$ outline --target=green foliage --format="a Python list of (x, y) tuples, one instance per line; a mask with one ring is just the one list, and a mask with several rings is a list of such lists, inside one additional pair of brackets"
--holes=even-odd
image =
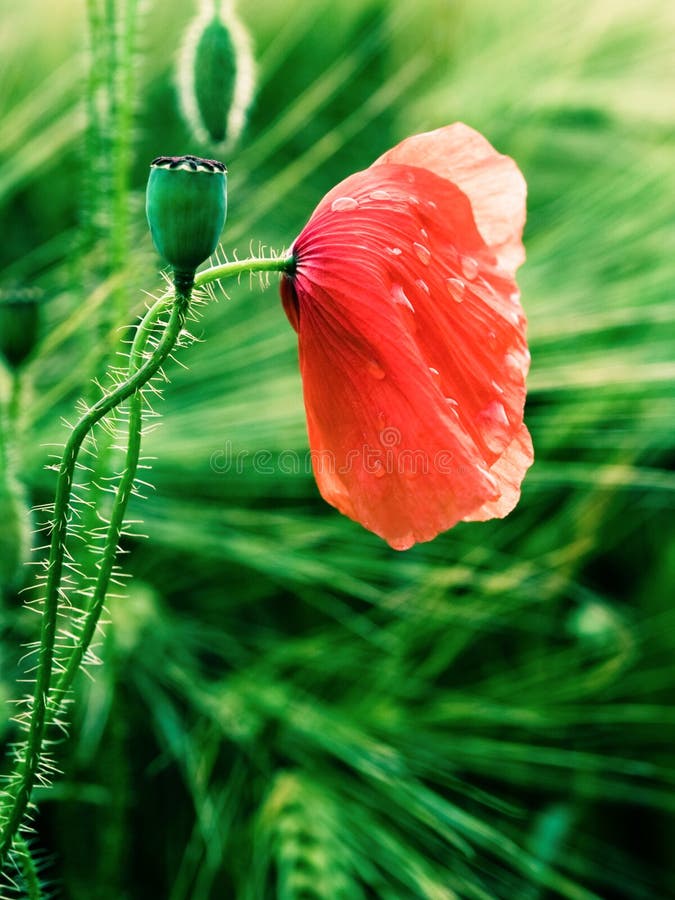
[[(675, 714), (672, 285), (675, 283), (672, 161), (675, 11), (657, 1), (257, 3), (255, 16), (242, 6), (259, 58), (259, 92), (245, 144), (230, 158), (230, 218), (224, 247), (288, 246), (325, 190), (408, 134), (462, 118), (516, 158), (529, 181), (528, 262), (520, 275), (533, 355), (528, 416), (538, 458), (525, 483), (522, 504), (503, 522), (461, 525), (432, 543), (398, 555), (319, 500), (307, 462), (295, 338), (270, 287), (221, 291), (193, 329), (200, 340), (180, 357), (186, 365), (166, 393), (162, 426), (144, 437), (154, 488), (130, 517), (142, 520), (147, 539), (126, 538), (128, 597), (110, 599), (111, 622), (97, 651), (105, 665), (79, 681), (69, 742), (54, 748), (66, 777), (39, 795), (38, 845), (54, 852), (63, 896), (171, 900), (664, 898), (675, 893), (672, 867)], [(40, 285), (51, 301), (44, 306), (41, 340), (25, 368), (20, 477), (36, 507), (51, 501), (54, 476), (40, 467), (64, 438), (61, 419), (100, 373), (102, 333), (116, 349), (120, 324), (134, 319), (157, 262), (141, 213), (148, 162), (157, 155), (196, 151), (176, 111), (171, 47), (177, 47), (194, 11), (170, 3), (138, 20), (134, 4), (113, 3), (129, 38), (95, 55), (128, 59), (111, 83), (105, 74), (89, 90), (124, 99), (95, 121), (82, 141), (79, 79), (68, 59), (85, 43), (83, 15), (75, 1), (36, 16), (37, 0), (8, 9), (1, 57), (0, 200), (9, 229), (0, 252), (0, 285)], [(7, 590), (0, 647), (0, 695), (13, 699), (20, 643), (35, 640), (37, 622)], [(94, 140), (119, 173), (96, 200), (86, 188), (95, 175)], [(122, 138), (116, 143), (110, 110), (117, 110)]]

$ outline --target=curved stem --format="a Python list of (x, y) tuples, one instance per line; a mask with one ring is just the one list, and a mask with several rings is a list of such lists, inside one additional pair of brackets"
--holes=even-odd
[(210, 267), (196, 274), (194, 284), (198, 287), (228, 278), (234, 277), (246, 272), (255, 272), (276, 271), (283, 272), (291, 270), (295, 264), (295, 259), (292, 254), (285, 257), (271, 258), (257, 258), (253, 257)]
[[(59, 710), (94, 636), (103, 607), (129, 498), (137, 469), (140, 446), (142, 418), (142, 395), (137, 391), (130, 400), (127, 450), (123, 473), (113, 505), (104, 551), (94, 591), (78, 642), (54, 688), (54, 715)], [(202, 286), (247, 272), (268, 271), (285, 271), (295, 263), (291, 256), (273, 259), (250, 258), (209, 268), (197, 274), (194, 281), (195, 286)], [(129, 377), (140, 363), (150, 334), (172, 294), (168, 293), (158, 299), (144, 319), (136, 334), (130, 355)]]
[[(126, 508), (135, 476), (140, 448), (142, 409), (140, 389), (156, 374), (173, 349), (185, 322), (189, 297), (182, 293), (169, 291), (156, 301), (138, 327), (132, 348), (127, 379), (97, 401), (77, 423), (65, 447), (57, 481), (52, 536), (47, 568), (47, 579), (37, 672), (30, 725), (23, 758), (8, 787), (12, 807), (4, 823), (0, 837), (0, 867), (4, 863), (24, 816), (38, 771), (44, 737), (49, 717), (56, 714), (89, 646), (95, 632), (108, 588)], [(79, 451), (86, 436), (100, 419), (129, 397), (133, 397), (130, 410), (129, 439), (125, 469), (116, 496), (93, 596), (79, 640), (55, 687), (55, 703), (49, 698), (52, 676), (57, 614), (68, 527), (68, 520), (75, 465)], [(194, 279), (197, 287), (247, 272), (289, 271), (295, 262), (292, 256), (281, 258), (251, 258), (212, 267), (199, 273)], [(173, 301), (171, 316), (163, 334), (151, 357), (140, 365), (148, 339), (160, 316)]]
[(16, 436), (16, 442), (18, 445), (21, 434), (21, 404), (24, 382), (23, 371), (20, 367), (14, 373), (10, 390), (10, 395), (8, 405), (8, 420), (13, 424)]
[[(142, 417), (142, 390), (137, 390), (131, 397), (129, 405), (129, 420), (127, 449), (123, 472), (117, 490), (111, 511), (108, 529), (94, 589), (78, 643), (74, 648), (54, 688), (54, 712), (58, 711), (95, 633), (109, 585), (127, 505), (132, 491), (140, 454)], [(141, 364), (151, 334), (167, 304), (165, 297), (161, 297), (151, 308), (138, 328), (130, 351), (128, 377), (132, 376)]]
[[(47, 701), (53, 669), (53, 655), (60, 588), (67, 534), (71, 492), (77, 455), (86, 436), (97, 422), (146, 383), (159, 369), (171, 352), (184, 324), (186, 305), (176, 302), (173, 307), (169, 323), (153, 355), (129, 378), (112, 391), (98, 400), (76, 424), (65, 447), (57, 481), (53, 527), (47, 569), (47, 578), (36, 680), (29, 729), (23, 758), (8, 788), (12, 803), (12, 807), (3, 825), (0, 840), (0, 865), (4, 861), (27, 808), (38, 770), (47, 719)], [(153, 306), (147, 316), (155, 314)]]
[(2, 532), (0, 536), (0, 603), (4, 598), (4, 593), (18, 588), (23, 565), (27, 557), (30, 541), (30, 531), (25, 487), (20, 474), (20, 458), (22, 415), (21, 405), (22, 387), (21, 369), (12, 373), (7, 402), (0, 396), (0, 519), (2, 523)]
[(5, 473), (9, 476), (15, 474), (18, 440), (22, 383), (20, 370), (11, 373), (11, 380), (9, 386), (9, 394), (6, 401), (0, 395), (0, 474)]

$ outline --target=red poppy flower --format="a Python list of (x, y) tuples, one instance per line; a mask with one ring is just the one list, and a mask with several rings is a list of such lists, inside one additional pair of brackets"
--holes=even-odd
[(321, 494), (330, 503), (399, 550), (430, 539), (461, 520), (483, 520), (507, 515), (518, 501), (522, 479), (533, 458), (530, 436), (523, 422), (525, 379), (529, 364), (523, 312), (513, 274), (525, 257), (521, 237), (525, 216), (525, 182), (513, 160), (497, 153), (481, 135), (460, 123), (406, 139), (364, 171), (351, 175), (326, 195), (293, 245), (296, 268), (282, 278), (281, 291), (285, 311), (299, 338), (299, 356), (314, 472)]

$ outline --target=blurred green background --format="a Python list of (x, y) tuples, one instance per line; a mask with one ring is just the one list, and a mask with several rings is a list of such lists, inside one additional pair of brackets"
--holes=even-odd
[[(258, 93), (244, 139), (228, 159), (230, 219), (222, 240), (227, 254), (288, 247), (325, 191), (409, 134), (463, 119), (519, 162), (529, 184), (528, 261), (520, 276), (533, 357), (527, 418), (537, 454), (517, 510), (503, 522), (461, 525), (432, 543), (398, 554), (321, 501), (310, 473), (288, 471), (286, 451), (307, 451), (295, 338), (281, 310), (276, 285), (232, 285), (207, 307), (156, 408), (164, 419), (145, 439), (154, 490), (130, 512), (147, 538), (126, 538), (127, 597), (113, 600), (98, 651), (104, 665), (79, 678), (70, 737), (57, 749), (64, 775), (39, 794), (36, 846), (45, 859), (43, 877), (71, 900), (214, 900), (418, 900), (522, 900), (675, 897), (675, 769), (674, 452), (675, 390), (675, 5), (619, 0), (417, 0), (416, 4), (379, 0), (260, 0), (240, 5), (258, 60)], [(34, 507), (49, 502), (55, 477), (44, 468), (84, 396), (152, 291), (162, 287), (142, 210), (148, 163), (156, 154), (212, 153), (190, 136), (176, 109), (176, 50), (196, 11), (194, 3), (0, 0), (0, 205), (0, 292), (38, 286), (44, 293), (41, 337), (22, 374), (14, 479)], [(2, 591), (0, 698), (19, 696), (21, 645), (35, 638), (36, 618), (21, 605), (22, 577)], [(87, 38), (87, 8), (91, 16), (117, 17), (113, 44)], [(20, 518), (2, 490), (4, 546)], [(256, 450), (270, 451), (269, 473), (251, 464)], [(242, 466), (223, 466), (226, 453), (239, 454)], [(9, 395), (9, 374), (1, 371), (0, 390)]]

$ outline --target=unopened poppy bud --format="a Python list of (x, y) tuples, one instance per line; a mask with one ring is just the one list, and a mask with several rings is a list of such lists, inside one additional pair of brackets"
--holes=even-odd
[(216, 247), (225, 222), (227, 206), (226, 185), (226, 166), (220, 162), (188, 155), (180, 157), (159, 157), (152, 161), (146, 196), (146, 213), (153, 241), (158, 252), (173, 268), (177, 275), (192, 276), (197, 267), (212, 254)]
[(42, 293), (39, 289), (31, 288), (0, 291), (0, 352), (12, 368), (19, 368), (33, 350), (38, 336), (39, 318), (39, 305)]
[(248, 32), (236, 15), (231, 0), (205, 0), (199, 15), (187, 32), (178, 68), (178, 87), (181, 110), (189, 128), (200, 142), (231, 147), (239, 137), (245, 125), (254, 90), (254, 64)]

